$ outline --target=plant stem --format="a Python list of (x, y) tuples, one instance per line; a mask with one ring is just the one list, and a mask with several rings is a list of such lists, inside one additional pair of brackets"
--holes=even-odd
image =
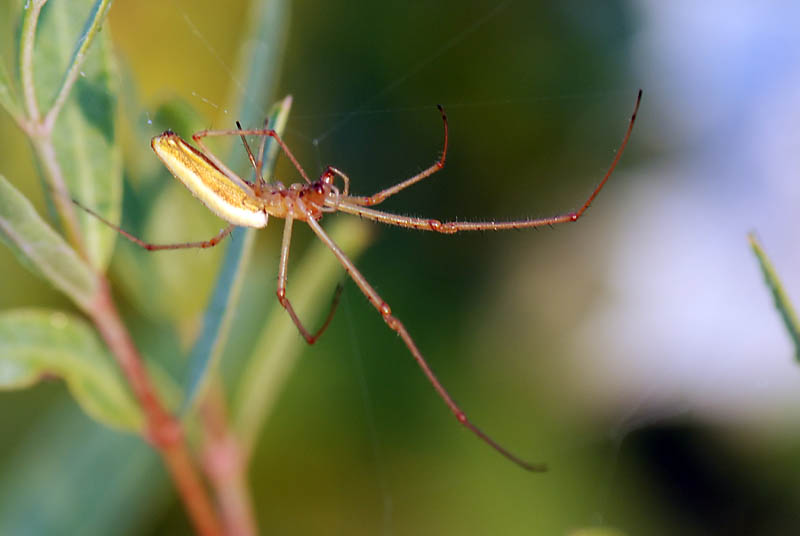
[(227, 409), (223, 390), (218, 377), (209, 387), (199, 406), (204, 434), (203, 457), (203, 467), (216, 492), (227, 535), (255, 536), (258, 532), (247, 483), (246, 472), (246, 461), (238, 441), (230, 429)]
[[(214, 508), (201, 479), (195, 463), (191, 457), (179, 422), (166, 410), (153, 387), (142, 360), (121, 319), (112, 298), (109, 283), (104, 274), (97, 272), (98, 292), (93, 302), (83, 309), (90, 317), (116, 359), (141, 406), (147, 422), (146, 436), (161, 454), (197, 531), (201, 534), (211, 536), (223, 533)], [(64, 221), (69, 221), (69, 214), (74, 220), (75, 226), (71, 228), (70, 238), (80, 253), (86, 258), (83, 242), (72, 205), (68, 196), (60, 167), (50, 137), (32, 139), (50, 185), (56, 192), (54, 198)]]
[[(142, 359), (120, 317), (112, 298), (109, 283), (104, 274), (98, 272), (98, 293), (93, 303), (84, 309), (93, 321), (117, 361), (141, 405), (147, 421), (147, 436), (162, 455), (192, 521), (200, 534), (212, 536), (223, 533), (214, 508), (201, 479), (195, 463), (191, 457), (179, 422), (165, 409), (154, 388), (144, 367)], [(83, 257), (87, 257), (77, 220), (56, 155), (51, 136), (46, 135), (31, 138), (42, 165), (48, 182), (56, 193), (54, 198), (72, 243)]]
[(28, 117), (31, 123), (37, 123), (41, 116), (35, 94), (35, 87), (33, 73), (33, 52), (35, 44), (36, 31), (41, 10), (47, 0), (32, 0), (27, 7), (28, 13), (24, 16), (21, 38), (20, 61), (20, 69), (23, 94)]
[[(102, 272), (96, 271), (97, 293), (91, 303), (77, 303), (92, 320), (116, 359), (142, 408), (146, 421), (145, 436), (161, 454), (197, 532), (206, 536), (223, 535), (223, 530), (196, 463), (191, 456), (181, 425), (167, 410), (160, 399), (148, 375), (141, 357), (120, 317), (112, 298), (109, 282)], [(110, 6), (110, 0), (105, 0), (97, 4), (89, 30), (84, 36), (66, 73), (53, 105), (43, 118), (36, 95), (33, 59), (39, 15), (47, 0), (28, 0), (21, 33), (20, 64), (21, 81), (26, 117), (25, 122), (19, 122), (31, 140), (42, 166), (46, 181), (54, 192), (54, 201), (70, 243), (84, 259), (90, 259), (53, 142), (53, 128), (57, 118), (72, 89), (86, 54)]]
[(142, 359), (121, 320), (112, 299), (109, 285), (104, 276), (100, 275), (98, 297), (88, 312), (106, 343), (115, 356), (143, 409), (147, 423), (147, 436), (155, 447), (161, 454), (170, 472), (195, 527), (200, 534), (211, 536), (223, 534), (213, 506), (189, 452), (180, 423), (164, 408), (145, 370)]

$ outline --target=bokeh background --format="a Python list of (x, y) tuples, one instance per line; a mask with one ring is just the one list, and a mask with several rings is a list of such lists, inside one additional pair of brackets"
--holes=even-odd
[[(800, 41), (796, 29), (800, 6), (786, 1), (758, 7), (750, 2), (514, 2), (291, 2), (287, 39), (274, 98), (295, 96), (286, 140), (313, 176), (330, 163), (349, 173), (355, 193), (372, 193), (429, 166), (441, 149), (441, 125), (435, 104), (445, 105), (450, 121), (450, 150), (445, 170), (384, 204), (387, 211), (449, 219), (515, 218), (553, 215), (577, 208), (606, 171), (623, 134), (639, 87), (645, 89), (642, 109), (628, 150), (607, 188), (579, 224), (538, 231), (442, 236), (376, 226), (373, 244), (357, 263), (406, 325), (444, 384), (478, 425), (522, 457), (548, 462), (550, 472), (532, 476), (510, 464), (458, 426), (398, 340), (350, 282), (331, 330), (305, 354), (287, 382), (261, 438), (250, 480), (263, 533), (306, 534), (570, 534), (615, 529), (624, 534), (787, 534), (799, 525), (800, 369), (747, 243), (746, 232), (756, 229), (792, 296), (800, 300), (797, 198), (800, 193)], [(229, 128), (236, 119), (257, 126), (261, 117), (232, 118), (222, 103), (242, 87), (232, 73), (248, 11), (248, 3), (176, 0), (154, 3), (116, 0), (108, 23), (136, 109), (123, 114), (143, 131), (164, 101), (181, 100), (210, 128)], [(98, 426), (79, 414), (60, 382), (0, 395), (0, 448), (3, 471), (26, 464), (45, 464), (44, 482), (72, 469), (70, 460), (52, 460), (49, 429), (68, 421), (64, 434), (87, 434)], [(188, 533), (188, 525), (155, 460), (140, 455), (157, 470), (129, 475), (160, 482), (119, 502), (142, 505), (115, 533)], [(0, 250), (0, 306), (71, 306)], [(256, 312), (273, 301), (281, 226), (271, 226), (261, 234), (245, 306)], [(9, 177), (37, 176), (25, 141), (3, 116), (0, 172)], [(198, 286), (163, 321), (186, 347), (194, 337), (207, 293)], [(219, 253), (196, 252), (168, 259), (182, 273), (212, 280)], [(195, 240), (206, 235), (173, 219), (162, 223)], [(312, 234), (298, 226), (292, 255), (301, 255)], [(144, 137), (131, 127), (130, 143), (145, 147), (156, 127)], [(298, 180), (285, 161), (277, 172), (284, 183)], [(176, 186), (169, 200), (191, 205), (191, 197)], [(18, 185), (40, 203), (36, 179)], [(69, 509), (69, 489), (47, 503)], [(145, 315), (133, 296), (126, 298), (130, 316)], [(245, 326), (234, 354), (250, 344)], [(212, 216), (200, 215), (212, 230), (220, 225)], [(129, 169), (157, 164), (133, 159)], [(6, 495), (15, 482), (0, 477)], [(104, 441), (122, 441), (109, 431)]]

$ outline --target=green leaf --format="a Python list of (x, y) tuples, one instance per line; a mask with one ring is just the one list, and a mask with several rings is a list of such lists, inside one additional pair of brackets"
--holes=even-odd
[(139, 430), (143, 422), (141, 413), (120, 376), (112, 359), (89, 325), (83, 320), (65, 313), (41, 310), (18, 310), (0, 313), (0, 389), (16, 389), (28, 387), (44, 377), (51, 376), (62, 378), (75, 398), (87, 414), (106, 425), (126, 430)]
[[(45, 2), (38, 1), (44, 3), (37, 21), (33, 62), (36, 98), (43, 115), (52, 107), (64, 99), (79, 76), (85, 76), (84, 65), (93, 44), (102, 27), (111, 4), (111, 0), (74, 0), (70, 2)], [(35, 22), (27, 19), (36, 11), (26, 8), (23, 26)], [(21, 38), (25, 39), (24, 30)]]
[[(115, 114), (118, 83), (108, 30), (97, 35), (111, 1), (72, 0), (46, 3), (40, 18), (34, 54), (34, 71), (38, 103), (57, 108), (55, 112), (43, 109), (42, 114), (58, 114), (53, 127), (52, 139), (58, 163), (71, 196), (112, 222), (118, 222), (121, 215), (122, 159), (116, 136)], [(78, 215), (83, 240), (93, 266), (104, 268), (109, 261), (117, 233), (92, 216), (81, 211)]]
[(766, 254), (754, 233), (750, 233), (748, 236), (752, 250), (756, 256), (758, 261), (767, 285), (772, 293), (775, 305), (779, 312), (786, 328), (795, 346), (795, 357), (800, 362), (800, 323), (793, 307), (772, 264)]
[(64, 240), (38, 214), (29, 201), (0, 174), (0, 240), (7, 245), (22, 263), (66, 294), (77, 304), (87, 310), (96, 293), (97, 279), (91, 269)]

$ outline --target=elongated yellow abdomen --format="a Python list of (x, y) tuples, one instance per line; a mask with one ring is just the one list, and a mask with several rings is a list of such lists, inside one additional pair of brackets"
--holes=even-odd
[(156, 154), (175, 178), (179, 180), (216, 215), (234, 225), (257, 228), (265, 227), (269, 218), (264, 209), (263, 202), (250, 191), (245, 190), (231, 179), (201, 153), (172, 131), (166, 131), (152, 139), (151, 145)]

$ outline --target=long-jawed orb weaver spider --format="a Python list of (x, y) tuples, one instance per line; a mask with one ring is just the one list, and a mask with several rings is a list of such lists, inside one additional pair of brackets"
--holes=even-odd
[[(237, 120), (237, 130), (204, 130), (191, 136), (199, 150), (169, 130), (153, 138), (150, 145), (167, 168), (180, 181), (215, 214), (230, 224), (218, 234), (206, 241), (171, 244), (152, 244), (141, 240), (76, 202), (79, 207), (94, 215), (134, 243), (150, 251), (191, 248), (214, 247), (237, 226), (257, 228), (266, 227), (269, 216), (285, 219), (277, 282), (277, 297), (308, 344), (313, 344), (330, 323), (337, 303), (340, 287), (325, 321), (313, 335), (298, 318), (286, 293), (287, 267), (293, 225), (295, 220), (304, 221), (325, 245), (329, 248), (362, 292), (381, 315), (386, 324), (399, 335), (431, 384), (460, 423), (502, 455), (528, 471), (545, 471), (546, 465), (526, 462), (508, 451), (470, 421), (437, 378), (403, 324), (393, 315), (389, 306), (318, 223), (324, 214), (340, 211), (390, 225), (449, 234), (464, 231), (498, 230), (532, 228), (577, 221), (587, 210), (613, 173), (629, 140), (642, 97), (640, 89), (625, 135), (604, 177), (577, 211), (551, 217), (511, 221), (451, 222), (397, 215), (369, 208), (442, 169), (445, 163), (448, 145), (448, 122), (443, 108), (439, 106), (444, 128), (444, 142), (441, 157), (427, 169), (371, 196), (354, 196), (349, 194), (350, 180), (345, 173), (330, 165), (316, 181), (311, 181), (303, 168), (277, 133), (266, 125), (261, 129), (243, 129)], [(240, 135), (256, 178), (252, 183), (240, 178), (215, 156), (202, 142), (204, 137)], [(278, 182), (267, 182), (262, 175), (263, 158), (266, 142), (269, 137), (274, 139), (306, 182), (286, 186)], [(256, 158), (246, 139), (247, 135), (263, 137)], [(338, 176), (343, 186), (341, 190), (333, 183)]]

